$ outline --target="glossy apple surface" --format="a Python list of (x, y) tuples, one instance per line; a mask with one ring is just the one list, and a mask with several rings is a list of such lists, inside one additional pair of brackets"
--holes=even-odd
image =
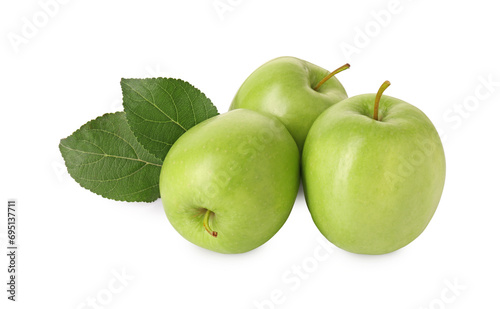
[(315, 223), (324, 236), (337, 246), (351, 252), (366, 254), (382, 254), (394, 251), (410, 243), (426, 228), (438, 205), (443, 189), (445, 177), (445, 159), (442, 145), (438, 133), (426, 115), (414, 106), (393, 97), (381, 96), (378, 120), (373, 119), (375, 94), (367, 94), (349, 98), (328, 109), (316, 120), (309, 133), (304, 148), (302, 162), (304, 189), (308, 207)]
[(280, 57), (266, 63), (254, 71), (244, 82), (233, 99), (230, 110), (241, 108), (251, 109), (267, 115), (277, 117), (287, 128), (295, 140), (301, 151), (309, 129), (315, 120), (324, 110), (347, 97), (344, 87), (334, 76), (329, 79), (317, 90), (313, 89), (325, 76), (329, 75), (329, 71), (306, 61), (292, 57)]
[(258, 247), (268, 241), (281, 227), (289, 216), (298, 191), (300, 162), (297, 146), (288, 131), (278, 120), (266, 117), (254, 111), (240, 109), (211, 118), (190, 129), (177, 140), (167, 155), (163, 165), (160, 177), (160, 192), (166, 215), (173, 226), (184, 238), (201, 247), (221, 253), (242, 253)]

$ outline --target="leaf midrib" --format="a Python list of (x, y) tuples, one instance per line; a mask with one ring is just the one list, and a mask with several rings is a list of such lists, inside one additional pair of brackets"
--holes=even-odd
[(151, 162), (146, 161), (138, 158), (133, 158), (120, 156), (108, 154), (106, 153), (98, 153), (90, 152), (72, 148), (67, 146), (62, 143), (61, 142), (61, 146), (69, 150), (85, 154), (95, 155), (99, 155), (104, 157), (108, 157), (122, 159), (133, 161), (136, 161), (156, 166), (161, 167), (162, 165)]
[[(147, 102), (153, 106), (164, 115), (174, 123), (184, 130), (185, 131), (187, 131), (187, 129), (183, 127), (180, 123), (172, 118), (161, 109), (155, 104), (149, 100), (144, 96), (137, 90), (129, 84), (125, 82), (123, 83), (126, 85), (133, 91), (141, 97)], [(175, 101), (172, 96), (171, 94), (161, 87), (159, 87), (163, 90), (169, 95), (177, 112), (177, 106), (175, 105)], [(151, 92), (151, 90), (149, 89), (147, 90)], [(153, 94), (152, 97), (154, 98)]]

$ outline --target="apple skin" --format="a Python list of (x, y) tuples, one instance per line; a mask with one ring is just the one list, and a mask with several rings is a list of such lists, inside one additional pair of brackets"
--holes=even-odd
[[(241, 109), (229, 112), (209, 119), (190, 129), (177, 140), (166, 156), (160, 175), (160, 192), (166, 215), (173, 226), (184, 238), (201, 247), (221, 253), (243, 253), (258, 247), (268, 241), (281, 227), (289, 216), (298, 191), (300, 162), (297, 146), (288, 131), (278, 120), (266, 117), (254, 111)], [(209, 221), (210, 228), (218, 233), (216, 238), (205, 230), (203, 220), (207, 209), (213, 212)]]
[(366, 94), (349, 98), (326, 110), (314, 123), (306, 140), (302, 160), (303, 184), (307, 204), (314, 222), (323, 235), (335, 245), (350, 252), (364, 254), (385, 254), (403, 247), (411, 242), (421, 234), (431, 219), (438, 205), (444, 185), (445, 175), (445, 156), (439, 136), (431, 121), (416, 107), (398, 99), (384, 95), (380, 100), (379, 121), (373, 119), (375, 94)]
[(322, 79), (330, 73), (329, 71), (306, 61), (292, 57), (280, 57), (266, 63), (254, 71), (244, 82), (233, 99), (230, 110), (241, 108), (254, 110), (269, 116), (275, 116), (285, 125), (295, 140), (301, 152), (308, 132), (315, 119), (327, 108), (348, 97), (343, 86), (334, 76), (327, 81), (317, 90), (313, 89)]

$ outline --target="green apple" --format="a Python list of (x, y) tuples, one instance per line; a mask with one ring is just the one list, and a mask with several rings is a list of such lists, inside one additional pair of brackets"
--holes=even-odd
[(285, 127), (278, 120), (267, 117), (253, 111), (241, 109), (211, 118), (190, 129), (177, 140), (166, 156), (160, 175), (160, 192), (166, 215), (173, 226), (184, 238), (197, 245), (220, 253), (240, 253), (249, 251), (265, 243), (279, 230), (289, 216), (298, 191), (300, 162), (298, 149), (293, 139)]
[(326, 238), (339, 247), (351, 252), (365, 254), (382, 254), (394, 251), (408, 244), (421, 234), (431, 219), (438, 205), (443, 189), (445, 177), (445, 160), (443, 148), (438, 134), (434, 126), (424, 113), (414, 106), (395, 98), (381, 95), (390, 82), (385, 82), (377, 94), (368, 94), (355, 96), (338, 103), (321, 114), (311, 128), (305, 143), (302, 160), (303, 183), (307, 205), (317, 227)]
[(331, 73), (318, 66), (303, 60), (292, 57), (280, 57), (266, 63), (253, 72), (244, 82), (233, 99), (230, 110), (241, 108), (254, 110), (269, 116), (275, 116), (283, 123), (292, 135), (301, 151), (308, 132), (315, 119), (327, 108), (348, 97), (342, 85), (333, 75), (348, 68), (348, 63)]

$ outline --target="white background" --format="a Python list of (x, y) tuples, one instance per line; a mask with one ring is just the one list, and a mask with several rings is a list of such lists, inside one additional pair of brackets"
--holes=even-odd
[[(365, 1), (269, 1), (221, 0), (233, 9), (220, 13), (214, 7), (214, 1), (65, 1), (46, 20), (40, 2), (31, 0), (0, 2), (1, 195), (1, 308), (18, 308), (91, 308), (89, 300), (96, 297), (99, 308), (499, 308), (500, 262), (499, 186), (500, 80), (499, 6), (492, 0), (461, 1), (401, 0), (394, 7), (389, 0)], [(238, 87), (253, 70), (270, 59), (284, 55), (297, 56), (331, 70), (349, 61), (352, 68), (338, 75), (349, 95), (375, 92), (386, 78), (393, 84), (385, 93), (404, 100), (423, 110), (441, 131), (447, 162), (447, 179), (442, 199), (432, 222), (420, 237), (404, 249), (382, 256), (354, 255), (332, 246), (329, 252), (320, 245), (324, 240), (310, 218), (301, 192), (286, 224), (268, 243), (251, 252), (238, 255), (222, 255), (196, 247), (177, 234), (165, 217), (160, 199), (152, 204), (115, 202), (82, 189), (65, 171), (58, 147), (59, 141), (96, 116), (121, 109), (120, 77), (166, 76), (185, 79), (203, 91), (222, 112), (226, 111)], [(8, 198), (17, 198), (19, 210), (19, 272), (18, 303), (6, 301), (6, 207)], [(37, 31), (18, 46), (11, 43), (9, 36), (22, 35), (23, 25), (38, 17)], [(354, 55), (342, 51), (342, 45), (356, 48)], [(126, 272), (125, 282), (116, 281), (116, 273)], [(488, 90), (480, 80), (495, 80)], [(299, 267), (306, 274), (301, 277), (293, 272)]]

